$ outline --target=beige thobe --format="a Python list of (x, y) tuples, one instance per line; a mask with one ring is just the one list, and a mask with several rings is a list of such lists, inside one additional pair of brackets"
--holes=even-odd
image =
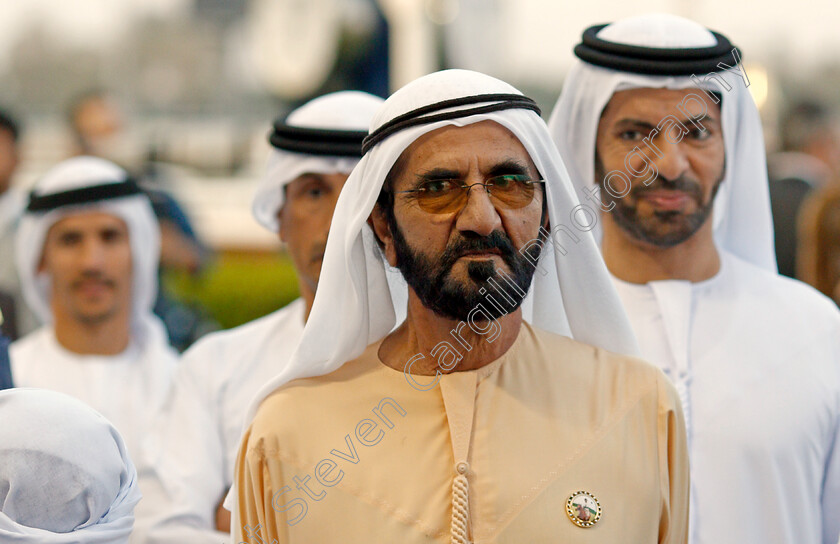
[[(688, 514), (688, 464), (683, 420), (677, 393), (659, 370), (642, 361), (613, 354), (524, 324), (513, 345), (502, 357), (481, 369), (441, 375), (436, 385), (425, 391), (409, 385), (405, 374), (384, 365), (377, 357), (380, 341), (329, 375), (292, 381), (265, 399), (244, 437), (235, 469), (238, 493), (234, 543), (453, 543), (466, 515), (466, 537), (473, 543), (685, 543)], [(570, 497), (583, 490), (591, 511), (580, 515), (593, 522), (600, 504), (600, 516), (590, 527), (580, 527), (566, 511)], [(420, 386), (434, 382), (434, 376), (412, 376)], [(449, 346), (463, 351), (454, 339)]]

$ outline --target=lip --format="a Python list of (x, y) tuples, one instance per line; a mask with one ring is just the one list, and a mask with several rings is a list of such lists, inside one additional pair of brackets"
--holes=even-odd
[(467, 257), (482, 258), (491, 258), (495, 256), (501, 256), (501, 252), (497, 249), (491, 249), (489, 250), (474, 250), (463, 252), (459, 258)]
[(659, 209), (670, 210), (678, 210), (683, 208), (691, 202), (691, 197), (685, 192), (673, 190), (665, 191), (653, 191), (644, 194), (640, 197), (649, 202)]
[(80, 292), (87, 295), (97, 295), (105, 292), (111, 289), (109, 282), (95, 281), (85, 281), (77, 284), (76, 289)]

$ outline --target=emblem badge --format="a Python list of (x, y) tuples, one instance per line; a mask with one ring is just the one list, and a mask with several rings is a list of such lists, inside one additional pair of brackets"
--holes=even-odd
[(577, 491), (572, 494), (567, 501), (566, 506), (566, 511), (571, 521), (576, 525), (583, 528), (587, 528), (593, 526), (600, 519), (602, 510), (599, 502), (593, 495), (585, 491)]

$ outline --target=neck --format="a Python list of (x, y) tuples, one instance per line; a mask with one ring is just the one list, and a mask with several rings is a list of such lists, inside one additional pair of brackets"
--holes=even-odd
[(83, 355), (116, 355), (123, 352), (129, 346), (130, 336), (130, 329), (128, 316), (110, 319), (95, 323), (83, 322), (67, 316), (58, 315), (54, 313), (55, 320), (54, 325), (55, 336), (58, 342), (63, 348), (71, 352)]
[(673, 279), (699, 282), (712, 278), (720, 269), (720, 257), (714, 243), (711, 216), (696, 233), (687, 240), (673, 247), (663, 248), (646, 243), (633, 238), (616, 224), (610, 215), (603, 214), (604, 235), (602, 246), (603, 257), (610, 272), (619, 279), (631, 283), (642, 284), (654, 281)]
[[(410, 373), (420, 375), (435, 375), (437, 371), (444, 374), (478, 369), (491, 363), (506, 353), (516, 339), (522, 324), (521, 308), (494, 321), (480, 322), (474, 328), (462, 321), (440, 317), (423, 305), (410, 288), (406, 321), (401, 326), (387, 336), (380, 347), (379, 356), (383, 363), (397, 370), (404, 371), (409, 360), (420, 354), (424, 357), (416, 359), (411, 364)], [(481, 327), (485, 327), (485, 335), (475, 331)]]

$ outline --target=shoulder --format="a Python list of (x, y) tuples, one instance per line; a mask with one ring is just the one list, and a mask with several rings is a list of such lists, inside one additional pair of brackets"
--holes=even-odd
[(635, 383), (641, 381), (653, 384), (661, 374), (658, 368), (644, 360), (631, 356), (616, 353), (528, 325), (523, 331), (529, 333), (535, 346), (545, 361), (550, 372), (571, 372), (588, 376), (624, 380)]
[(266, 343), (273, 342), (296, 345), (303, 328), (303, 301), (298, 299), (281, 309), (252, 321), (231, 329), (210, 333), (200, 339), (182, 355), (181, 365), (186, 368), (194, 368), (206, 373), (208, 366), (240, 368), (241, 364), (254, 359), (255, 354), (264, 350)]
[(9, 347), (9, 353), (11, 358), (26, 356), (33, 353), (43, 355), (43, 351), (48, 348), (48, 344), (47, 340), (52, 334), (51, 330), (49, 326), (44, 326), (35, 330), (11, 343)]
[(775, 317), (793, 322), (821, 322), (835, 326), (840, 325), (840, 311), (833, 301), (806, 283), (771, 272), (730, 254), (726, 254), (727, 266), (730, 266), (736, 292), (740, 296), (750, 297), (756, 308), (764, 307), (772, 310)]
[(158, 370), (169, 373), (173, 372), (180, 358), (179, 354), (171, 344), (165, 326), (159, 317), (150, 313), (136, 322), (132, 328), (133, 341), (137, 342), (138, 348), (135, 357), (148, 362), (147, 369), (149, 365)]
[[(639, 358), (616, 353), (528, 325), (523, 331), (529, 334), (528, 342), (535, 348), (535, 357), (530, 360), (529, 366), (533, 368), (535, 363), (539, 365), (539, 372), (535, 372), (530, 387), (546, 388), (546, 384), (556, 384), (563, 395), (572, 395), (581, 402), (602, 402), (606, 405), (625, 405), (643, 397), (656, 397), (664, 389), (665, 393), (676, 395), (671, 384), (659, 368)], [(570, 389), (569, 384), (575, 384)]]
[[(285, 449), (290, 450), (301, 448), (300, 439), (302, 429), (322, 429), (332, 428), (348, 418), (358, 418), (358, 414), (368, 412), (383, 399), (402, 389), (411, 389), (404, 383), (402, 375), (384, 369), (367, 358), (368, 349), (362, 356), (347, 362), (333, 372), (325, 375), (294, 379), (278, 387), (262, 401), (251, 423), (251, 436), (255, 439), (267, 439), (270, 443), (282, 444)], [(320, 433), (307, 434), (307, 442), (310, 446), (323, 438)]]

